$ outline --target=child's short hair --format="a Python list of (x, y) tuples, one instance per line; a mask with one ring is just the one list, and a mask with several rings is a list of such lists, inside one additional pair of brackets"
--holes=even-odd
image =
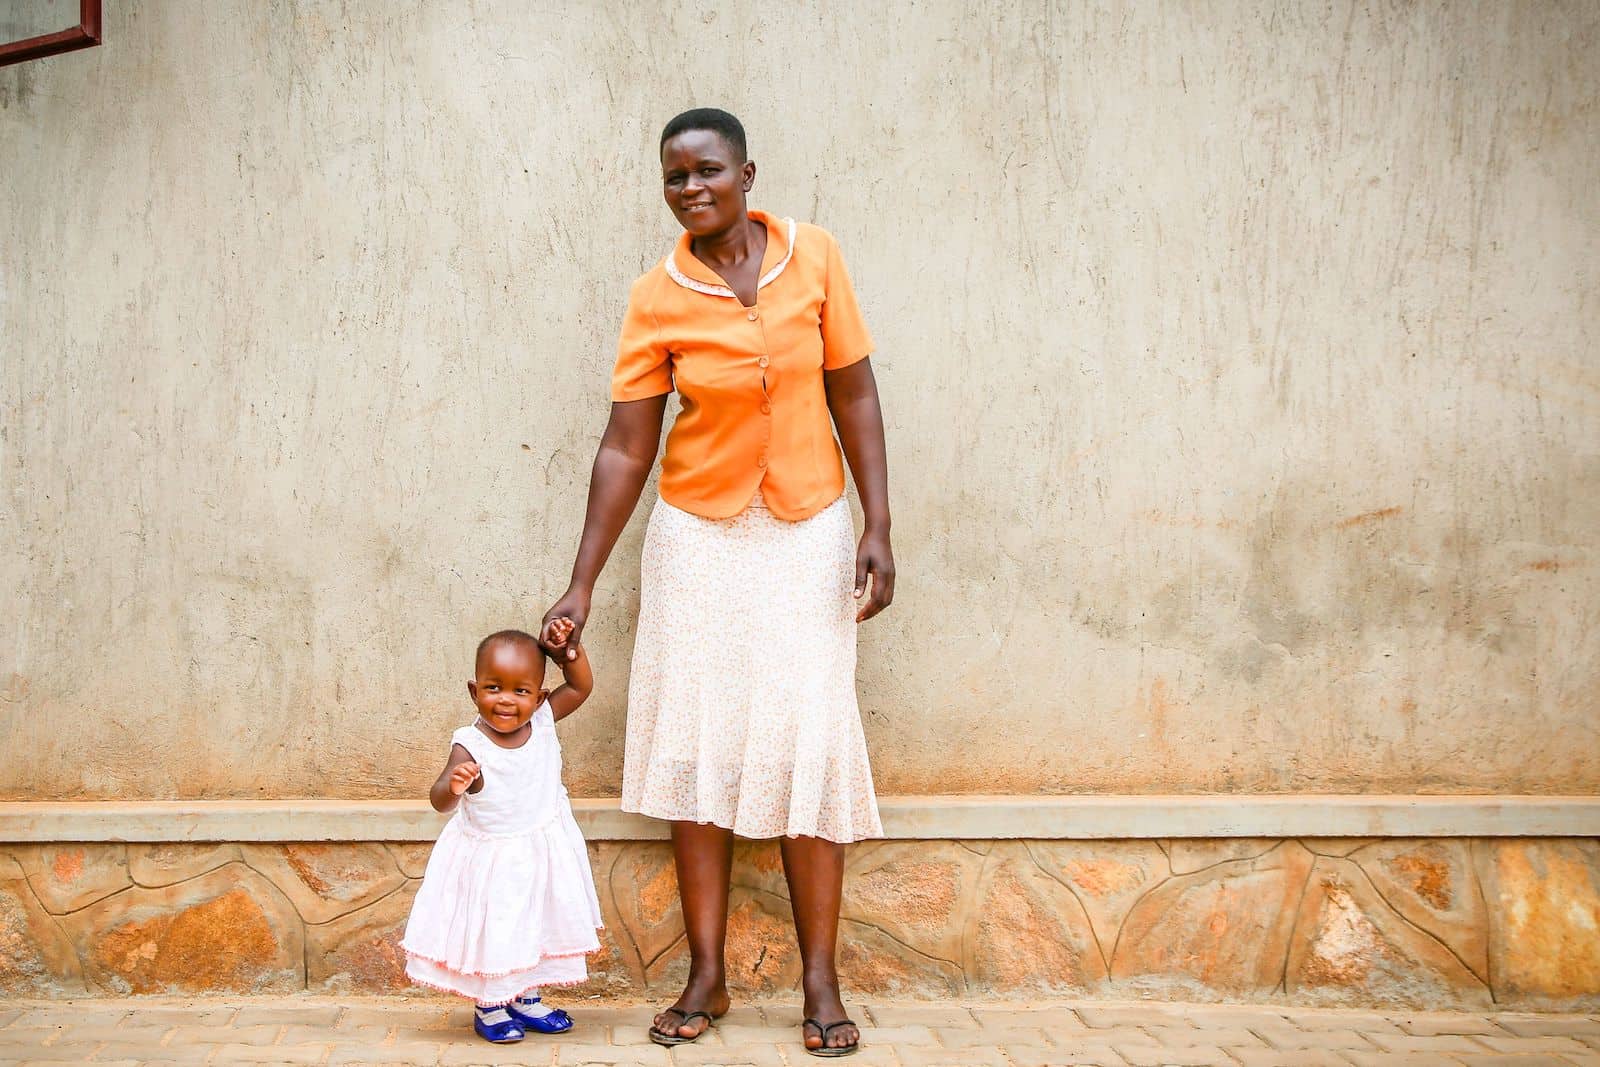
[(486, 652), (492, 647), (503, 644), (525, 645), (542, 658), (545, 654), (544, 648), (532, 634), (516, 629), (506, 629), (489, 634), (478, 645), (475, 656), (475, 667), (480, 664)]

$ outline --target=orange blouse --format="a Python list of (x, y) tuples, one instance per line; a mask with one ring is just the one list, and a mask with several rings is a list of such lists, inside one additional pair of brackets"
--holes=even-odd
[(771, 513), (790, 522), (810, 517), (834, 501), (844, 490), (844, 470), (824, 394), (823, 371), (845, 367), (869, 356), (873, 347), (836, 242), (825, 230), (751, 210), (749, 216), (765, 225), (769, 234), (754, 307), (745, 307), (717, 274), (693, 256), (687, 232), (670, 255), (633, 284), (610, 389), (613, 402), (634, 401), (678, 390), (681, 408), (667, 439), (660, 483), (660, 495), (672, 505), (707, 518), (725, 518), (741, 513), (759, 488)]

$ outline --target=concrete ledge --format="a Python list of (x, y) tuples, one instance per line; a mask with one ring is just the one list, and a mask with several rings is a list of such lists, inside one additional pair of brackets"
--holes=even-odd
[[(1307, 795), (1239, 796), (1005, 796), (880, 797), (886, 836), (892, 839), (1103, 839), (1287, 837), (1600, 837), (1600, 797), (1521, 796)], [(422, 801), (290, 800), (30, 802), (0, 803), (0, 842), (425, 841), (434, 839), (445, 820)], [(661, 840), (667, 838), (667, 824), (621, 812), (616, 798), (574, 800), (578, 823), (589, 840)]]

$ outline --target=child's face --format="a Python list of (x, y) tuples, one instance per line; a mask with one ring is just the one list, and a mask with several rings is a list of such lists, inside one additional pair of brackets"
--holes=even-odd
[(487, 725), (498, 733), (509, 734), (518, 730), (529, 721), (543, 699), (544, 657), (538, 650), (521, 643), (500, 641), (487, 648), (476, 666), (476, 679), (467, 685), (474, 702)]

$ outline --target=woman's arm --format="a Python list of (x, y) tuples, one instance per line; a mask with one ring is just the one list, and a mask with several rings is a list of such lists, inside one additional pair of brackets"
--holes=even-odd
[(828, 405), (860, 497), (865, 523), (856, 561), (855, 596), (859, 599), (867, 592), (868, 576), (873, 576), (870, 595), (857, 613), (857, 622), (868, 620), (890, 605), (893, 598), (895, 571), (890, 539), (890, 516), (887, 485), (887, 464), (882, 412), (870, 358), (864, 358), (843, 368), (824, 371), (824, 384)]
[(454, 744), (446, 766), (430, 790), (430, 803), (437, 812), (446, 813), (453, 811), (457, 806), (462, 793), (468, 791), (475, 793), (482, 789), (479, 766), (463, 746)]
[(555, 654), (558, 650), (550, 642), (550, 624), (559, 617), (571, 618), (574, 627), (564, 646), (567, 659), (576, 658), (589, 611), (593, 588), (621, 532), (635, 508), (658, 452), (668, 393), (640, 400), (614, 403), (592, 469), (586, 517), (568, 589), (542, 619), (540, 641)]

